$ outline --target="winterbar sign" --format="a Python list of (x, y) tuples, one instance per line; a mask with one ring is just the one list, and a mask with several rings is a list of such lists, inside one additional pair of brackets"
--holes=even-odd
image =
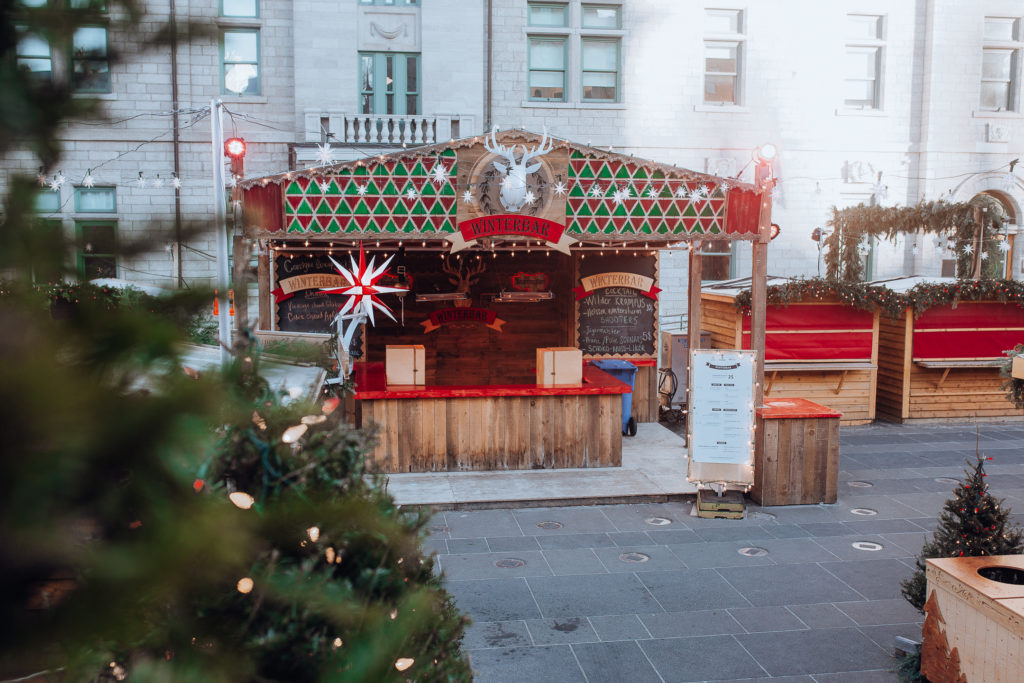
[(476, 322), (502, 333), (502, 326), (506, 321), (497, 317), (497, 312), (487, 309), (463, 307), (461, 308), (447, 308), (431, 312), (428, 319), (419, 323), (424, 326), (423, 333), (430, 333), (445, 325), (461, 322)]
[(499, 214), (479, 217), (459, 223), (459, 232), (445, 238), (452, 243), (452, 253), (477, 245), (477, 240), (499, 236), (513, 236), (543, 241), (547, 246), (566, 254), (570, 253), (569, 246), (577, 240), (564, 234), (565, 226), (553, 221), (532, 216), (513, 214)]
[(750, 465), (753, 459), (754, 421), (753, 391), (755, 354), (751, 351), (719, 350), (705, 350), (695, 349), (691, 356), (691, 363), (690, 452), (691, 462), (742, 465)]

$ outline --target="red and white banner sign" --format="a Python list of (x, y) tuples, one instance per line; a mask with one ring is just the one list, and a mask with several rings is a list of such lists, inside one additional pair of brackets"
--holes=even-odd
[(574, 288), (577, 300), (582, 299), (593, 294), (594, 290), (611, 287), (625, 287), (639, 290), (642, 294), (657, 301), (657, 295), (662, 290), (654, 285), (654, 279), (649, 277), (637, 274), (624, 272), (608, 272), (581, 278), (581, 286)]
[(564, 234), (565, 226), (556, 222), (532, 216), (513, 214), (500, 214), (475, 218), (458, 224), (459, 232), (445, 238), (452, 243), (451, 253), (476, 245), (479, 239), (497, 236), (513, 236), (543, 241), (547, 246), (566, 254), (570, 253), (569, 246), (577, 240)]
[(339, 288), (352, 285), (345, 277), (337, 273), (310, 273), (287, 278), (278, 282), (278, 287), (271, 291), (277, 303), (292, 297), (296, 291), (311, 289)]
[(443, 325), (461, 322), (477, 322), (497, 331), (502, 332), (501, 326), (507, 322), (499, 318), (495, 311), (480, 308), (465, 307), (461, 308), (448, 308), (435, 311), (429, 314), (429, 319), (420, 323), (425, 328), (423, 333), (428, 333), (436, 330)]

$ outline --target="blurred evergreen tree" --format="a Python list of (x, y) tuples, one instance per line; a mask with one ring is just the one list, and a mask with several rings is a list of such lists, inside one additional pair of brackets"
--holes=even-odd
[[(368, 436), (343, 424), (338, 411), (300, 402), (285, 406), (259, 379), (255, 349), (241, 348), (228, 372), (185, 375), (178, 354), (187, 325), (210, 300), (210, 292), (177, 295), (158, 301), (136, 296), (120, 297), (86, 286), (34, 287), (33, 274), (62, 272), (68, 246), (62, 233), (32, 225), (36, 179), (9, 173), (0, 233), (0, 421), (0, 679), (31, 676), (38, 681), (307, 681), (470, 680), (471, 673), (459, 647), (465, 623), (420, 547), (425, 515), (405, 513), (361, 468)], [(60, 159), (59, 126), (69, 119), (97, 116), (93, 101), (74, 97), (61, 83), (38, 83), (16, 65), (17, 25), (45, 33), (55, 41), (68, 40), (76, 27), (94, 20), (94, 13), (0, 1), (0, 159), (13, 150), (33, 152), (47, 169)], [(127, 26), (141, 15), (135, 1), (106, 3)]]

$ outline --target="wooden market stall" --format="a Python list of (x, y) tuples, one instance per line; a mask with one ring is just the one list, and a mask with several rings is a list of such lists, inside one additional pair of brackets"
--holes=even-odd
[[(994, 297), (980, 300), (960, 300), (956, 304), (934, 305), (915, 316), (914, 308), (908, 308), (897, 318), (881, 315), (879, 333), (880, 342), (877, 411), (879, 419), (901, 422), (913, 420), (946, 420), (958, 418), (1023, 418), (1024, 413), (1007, 400), (999, 367), (1005, 359), (1003, 352), (1024, 342), (1024, 309), (1015, 302), (1001, 302)], [(910, 277), (878, 283), (898, 293), (921, 292), (923, 287), (949, 290), (963, 286), (952, 278), (933, 278)]]
[[(610, 466), (621, 464), (622, 396), (630, 387), (589, 363), (601, 359), (625, 359), (637, 367), (631, 414), (640, 422), (656, 420), (659, 250), (704, 238), (753, 240), (762, 273), (770, 203), (749, 185), (521, 131), (505, 132), (244, 181), (247, 235), (259, 243), (260, 328), (280, 332), (327, 332), (346, 297), (342, 292), (349, 284), (340, 269), (362, 253), (377, 266), (392, 258), (379, 283), (409, 290), (379, 297), (395, 313), (393, 321), (378, 311), (353, 342), (356, 421), (379, 426), (380, 439), (367, 464), (376, 472)], [(545, 382), (538, 349), (573, 349), (556, 362), (575, 365), (575, 377)], [(393, 373), (400, 350), (407, 351), (412, 374), (400, 381)]]
[[(841, 425), (867, 424), (875, 418), (875, 397), (877, 384), (879, 341), (879, 312), (861, 310), (842, 303), (834, 294), (784, 305), (768, 305), (766, 313), (764, 384), (764, 398), (800, 398), (815, 402), (842, 413)], [(701, 294), (702, 326), (711, 333), (712, 348), (750, 349), (751, 311), (737, 306), (737, 298), (749, 285), (749, 280), (737, 280), (706, 287)], [(768, 288), (787, 282), (785, 278), (768, 277)]]

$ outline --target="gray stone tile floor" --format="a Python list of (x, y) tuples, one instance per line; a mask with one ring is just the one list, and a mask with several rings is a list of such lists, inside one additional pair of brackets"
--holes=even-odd
[[(691, 501), (621, 505), (451, 511), (435, 513), (428, 544), (459, 607), (473, 619), (463, 643), (480, 683), (591, 682), (775, 681), (793, 683), (887, 683), (896, 680), (892, 651), (895, 636), (920, 637), (921, 616), (900, 597), (900, 581), (910, 575), (915, 557), (950, 494), (976, 444), (987, 458), (991, 491), (1015, 509), (1017, 524), (1024, 518), (1024, 422), (941, 425), (877, 424), (841, 429), (838, 504), (761, 508), (749, 501), (745, 520), (701, 519), (690, 516)], [(857, 542), (870, 542), (874, 551), (855, 548)]]

